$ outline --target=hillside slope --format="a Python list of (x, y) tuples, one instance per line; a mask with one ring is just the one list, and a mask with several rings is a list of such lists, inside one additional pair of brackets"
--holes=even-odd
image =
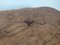
[(57, 10), (49, 7), (41, 7), (37, 8), (29, 8), (21, 9), (6, 11), (0, 11), (0, 45), (60, 45), (60, 11)]

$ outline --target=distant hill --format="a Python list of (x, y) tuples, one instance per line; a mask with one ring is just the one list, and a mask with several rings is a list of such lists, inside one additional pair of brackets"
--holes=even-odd
[(60, 11), (57, 10), (53, 8), (47, 7), (40, 7), (36, 8), (27, 8), (21, 9), (11, 10), (7, 11), (9, 10), (5, 11), (0, 11), (0, 45), (60, 45)]

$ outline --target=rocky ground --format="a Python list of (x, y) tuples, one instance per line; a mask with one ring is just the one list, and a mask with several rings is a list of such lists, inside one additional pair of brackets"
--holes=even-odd
[(6, 11), (0, 11), (0, 45), (60, 45), (60, 11), (57, 10), (49, 7), (41, 7), (37, 8), (29, 8), (21, 9)]

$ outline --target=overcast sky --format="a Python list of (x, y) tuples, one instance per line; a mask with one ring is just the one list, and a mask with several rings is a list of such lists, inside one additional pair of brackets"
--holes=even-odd
[(55, 8), (59, 10), (60, 10), (60, 5), (59, 7), (60, 3), (60, 0), (0, 0), (0, 10), (6, 10), (15, 9), (28, 7), (37, 7), (46, 6)]

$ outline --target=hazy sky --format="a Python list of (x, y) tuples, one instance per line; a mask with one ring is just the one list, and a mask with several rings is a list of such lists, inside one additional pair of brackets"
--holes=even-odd
[(46, 6), (55, 8), (59, 10), (60, 10), (60, 5), (59, 7), (60, 3), (60, 0), (0, 0), (0, 10), (7, 10), (20, 8), (29, 7), (37, 7)]

